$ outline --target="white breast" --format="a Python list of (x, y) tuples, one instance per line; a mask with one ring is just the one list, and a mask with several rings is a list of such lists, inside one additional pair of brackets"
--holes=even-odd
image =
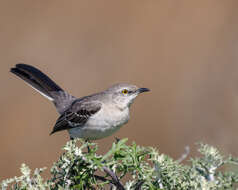
[(116, 109), (111, 107), (105, 106), (97, 113), (91, 117), (89, 119), (84, 126), (80, 126), (69, 130), (70, 136), (74, 138), (94, 139), (98, 139), (103, 138), (107, 136), (109, 136), (115, 132), (120, 129), (120, 127), (128, 122), (129, 118), (129, 108), (123, 109), (125, 110)]

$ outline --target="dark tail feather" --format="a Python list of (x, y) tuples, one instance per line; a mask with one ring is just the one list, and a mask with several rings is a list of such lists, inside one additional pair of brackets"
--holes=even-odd
[(52, 101), (54, 100), (54, 96), (53, 94), (58, 91), (63, 91), (63, 89), (59, 87), (56, 83), (38, 69), (32, 66), (24, 64), (17, 64), (15, 68), (11, 68), (10, 72), (14, 73), (16, 75), (22, 79), (26, 82), (32, 87), (46, 97)]
[(24, 64), (17, 64), (15, 68), (11, 68), (10, 72), (11, 72), (18, 76), (18, 77), (22, 79), (33, 88), (50, 100), (55, 104), (57, 111), (61, 114), (67, 109), (76, 98), (73, 96), (69, 94), (61, 88), (53, 81), (47, 76), (39, 70), (36, 68), (32, 66)]

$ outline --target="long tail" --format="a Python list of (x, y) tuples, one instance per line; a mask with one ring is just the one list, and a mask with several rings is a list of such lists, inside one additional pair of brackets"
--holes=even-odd
[(13, 73), (23, 80), (34, 89), (47, 98), (55, 104), (57, 109), (60, 113), (64, 111), (75, 98), (67, 93), (45, 74), (36, 68), (30, 65), (24, 64), (18, 64), (13, 68), (9, 71)]

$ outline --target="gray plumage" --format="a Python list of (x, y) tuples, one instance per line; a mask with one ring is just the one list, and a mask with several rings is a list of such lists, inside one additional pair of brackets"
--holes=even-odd
[(24, 64), (17, 64), (15, 68), (11, 68), (11, 72), (19, 77), (32, 87), (54, 103), (58, 112), (60, 113), (60, 117), (57, 120), (51, 134), (63, 130), (68, 130), (71, 138), (98, 139), (103, 138), (110, 135), (116, 131), (129, 120), (129, 108), (136, 96), (143, 92), (150, 91), (146, 88), (139, 88), (134, 85), (126, 84), (122, 83), (114, 85), (106, 90), (92, 95), (80, 98), (76, 98), (65, 91), (46, 75), (36, 68), (32, 66)]

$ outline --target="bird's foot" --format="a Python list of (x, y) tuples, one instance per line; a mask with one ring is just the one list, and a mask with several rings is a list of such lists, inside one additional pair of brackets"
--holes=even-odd
[(116, 137), (114, 137), (116, 142), (116, 145), (120, 140), (120, 138)]
[(89, 144), (88, 146), (89, 140), (87, 139), (86, 138), (85, 143), (87, 143), (87, 148), (89, 154), (91, 150), (90, 149)]

